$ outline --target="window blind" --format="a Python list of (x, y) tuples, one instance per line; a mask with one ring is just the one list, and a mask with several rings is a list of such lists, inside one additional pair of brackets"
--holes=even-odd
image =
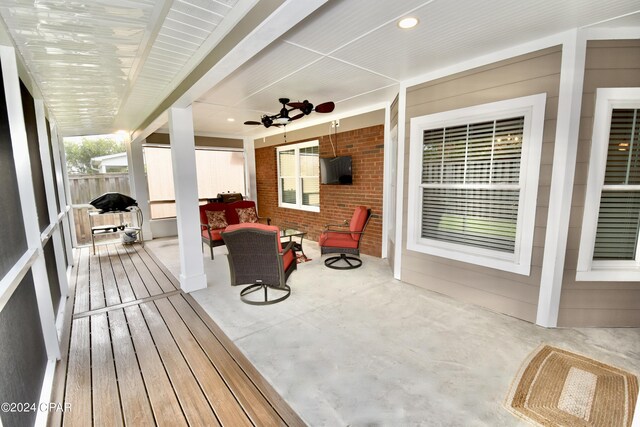
[(297, 189), (296, 176), (296, 161), (295, 150), (279, 151), (279, 161), (280, 169), (279, 169), (281, 185), (281, 193), (282, 203), (296, 204), (297, 198), (296, 187)]
[(601, 196), (593, 257), (594, 260), (635, 260), (636, 257), (640, 227), (640, 109), (613, 109), (610, 130), (604, 183)]
[(510, 253), (515, 251), (516, 232), (520, 193), (519, 179), (524, 127), (524, 115), (510, 118), (425, 130), (423, 134), (422, 183), (422, 201), (421, 236), (425, 238)]
[(306, 206), (320, 206), (319, 155), (319, 146), (313, 146), (300, 149), (300, 175), (302, 190), (302, 204)]

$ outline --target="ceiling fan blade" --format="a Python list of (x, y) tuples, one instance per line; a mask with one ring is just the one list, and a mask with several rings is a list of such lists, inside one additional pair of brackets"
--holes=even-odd
[(301, 109), (306, 104), (302, 102), (291, 102), (286, 105), (295, 109)]
[(245, 121), (244, 124), (247, 125), (262, 125), (262, 123), (257, 121)]
[(290, 121), (296, 120), (304, 116), (304, 113), (300, 113), (290, 118)]
[(316, 106), (315, 111), (319, 113), (329, 113), (333, 111), (335, 107), (335, 106), (334, 102), (326, 102)]

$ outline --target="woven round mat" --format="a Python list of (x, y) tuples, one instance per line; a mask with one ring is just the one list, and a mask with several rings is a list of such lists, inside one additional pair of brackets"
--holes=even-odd
[(534, 352), (525, 362), (518, 375), (514, 380), (506, 402), (507, 408), (516, 415), (542, 426), (612, 426), (630, 427), (633, 417), (633, 413), (638, 395), (638, 380), (636, 376), (623, 370), (565, 350), (545, 345)]

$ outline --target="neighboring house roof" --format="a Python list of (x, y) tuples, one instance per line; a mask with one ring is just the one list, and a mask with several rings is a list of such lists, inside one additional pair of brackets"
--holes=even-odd
[(119, 153), (101, 156), (91, 158), (91, 163), (92, 167), (96, 168), (107, 167), (124, 167), (128, 166), (128, 161), (126, 152), (122, 152), (124, 153)]

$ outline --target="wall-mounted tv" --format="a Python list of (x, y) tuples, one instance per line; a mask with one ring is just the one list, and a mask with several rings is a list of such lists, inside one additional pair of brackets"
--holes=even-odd
[(352, 184), (352, 160), (351, 156), (337, 156), (339, 157), (325, 158), (320, 158), (320, 172), (321, 184), (327, 184), (350, 185)]

